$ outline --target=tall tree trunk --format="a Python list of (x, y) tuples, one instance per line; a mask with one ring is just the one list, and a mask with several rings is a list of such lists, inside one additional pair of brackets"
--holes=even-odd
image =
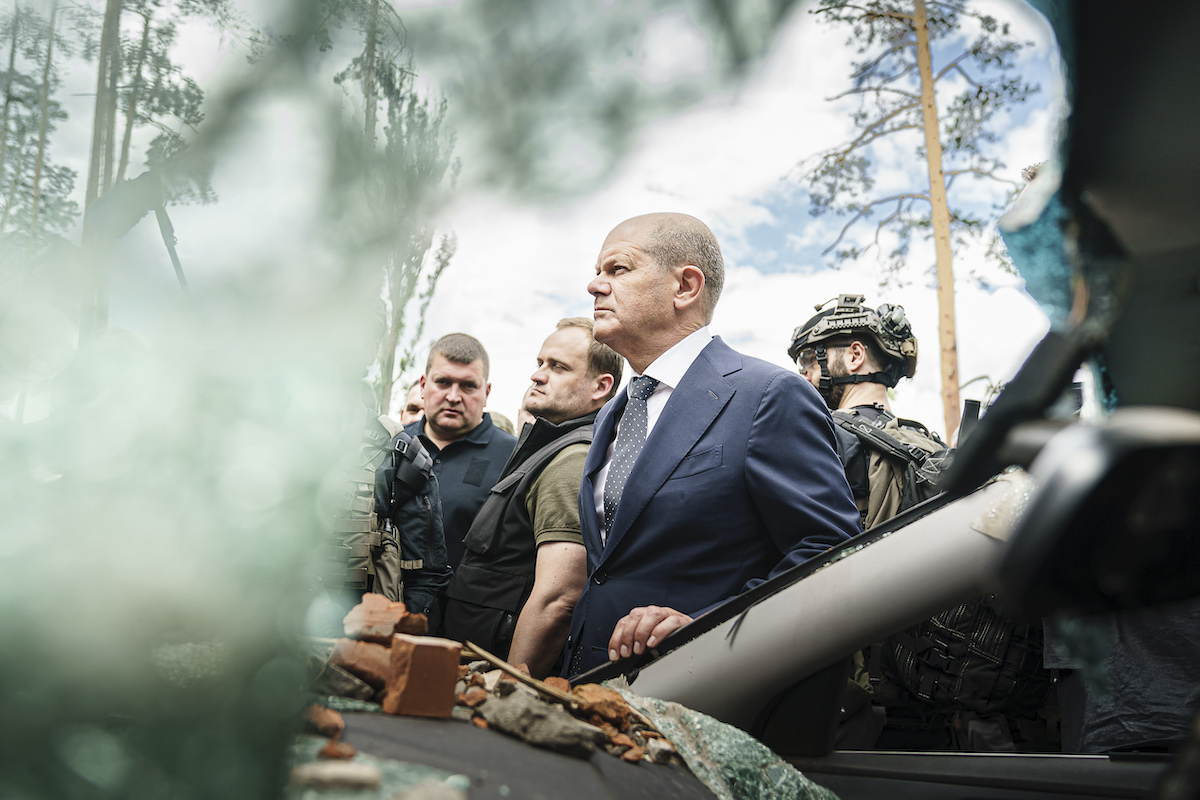
[(12, 171), (12, 176), (3, 211), (0, 215), (0, 232), (4, 231), (16, 200), (16, 194), (24, 171), (27, 149), (22, 147), (18, 150), (16, 162)]
[(398, 279), (400, 270), (395, 266), (395, 257), (393, 256), (393, 264), (388, 270), (388, 290), (391, 301), (384, 338), (380, 345), (380, 359), (381, 378), (379, 394), (379, 409), (381, 414), (388, 414), (391, 410), (392, 391), (395, 378), (395, 359), (399, 336), (403, 323), (404, 307), (397, 307), (397, 297), (399, 293), (394, 282)]
[(366, 45), (364, 57), (363, 87), (365, 107), (365, 132), (368, 146), (372, 146), (375, 141), (376, 113), (376, 53), (378, 33), (379, 0), (371, 0), (368, 10), (369, 17), (367, 22)]
[(15, 57), (18, 47), (18, 36), (20, 16), (20, 6), (14, 2), (12, 39), (8, 64), (7, 80), (4, 91), (4, 103), (0, 125), (0, 177), (2, 177), (6, 154), (8, 127), (12, 97), (12, 86), (15, 69)]
[(30, 237), (36, 240), (38, 232), (38, 217), (40, 197), (40, 183), (44, 161), (48, 120), (49, 97), (51, 88), (50, 81), (54, 40), (54, 34), (58, 2), (53, 0), (47, 34), (47, 51), (43, 70), (41, 87), (38, 143), (32, 189), (30, 228)]
[(105, 148), (104, 139), (109, 127), (107, 118), (110, 64), (114, 49), (119, 48), (119, 22), (122, 0), (107, 0), (97, 63), (97, 86), (93, 125), (93, 134), (85, 199), (85, 215), (84, 228), (85, 236), (89, 235), (88, 220), (88, 211), (91, 204), (102, 194), (101, 181)]
[(104, 167), (100, 195), (106, 194), (113, 186), (115, 169), (114, 160), (115, 156), (118, 91), (122, 65), (122, 51), (120, 39), (120, 7), (113, 24), (113, 46), (109, 63), (109, 76), (105, 98), (107, 106), (105, 110), (105, 120), (107, 127), (104, 139)]
[[(97, 65), (97, 90), (93, 126), (93, 135), (84, 208), (83, 233), (85, 245), (95, 245), (98, 236), (92, 214), (92, 206), (97, 198), (108, 189), (107, 178), (102, 186), (102, 176), (111, 175), (111, 165), (105, 166), (105, 157), (112, 158), (110, 115), (113, 104), (108, 97), (115, 96), (115, 82), (111, 78), (113, 67), (119, 64), (119, 23), (123, 0), (107, 0)], [(107, 324), (108, 304), (108, 285), (101, 259), (93, 259), (89, 285), (85, 288), (81, 311), (81, 338), (85, 338)]]
[(921, 100), (923, 109), (926, 150), (930, 183), (930, 195), (936, 256), (939, 316), (939, 336), (941, 360), (943, 409), (947, 437), (952, 437), (960, 422), (956, 326), (950, 226), (950, 219), (942, 163), (942, 154), (931, 59), (927, 14), (924, 0), (914, 0), (914, 24), (917, 41), (917, 61), (921, 84)]
[(151, 29), (152, 11), (148, 8), (144, 16), (144, 25), (142, 37), (135, 65), (132, 71), (132, 83), (126, 111), (125, 127), (116, 179), (119, 181), (125, 178), (128, 163), (132, 134), (136, 119), (136, 110), (142, 84), (142, 70), (148, 49), (149, 40)]

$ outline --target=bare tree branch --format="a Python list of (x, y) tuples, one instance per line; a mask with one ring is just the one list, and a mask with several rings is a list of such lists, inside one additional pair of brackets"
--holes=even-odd
[(921, 194), (903, 194), (885, 198), (881, 198), (870, 202), (861, 208), (855, 216), (843, 227), (836, 240), (822, 252), (822, 255), (826, 255), (834, 249), (844, 237), (850, 228), (859, 220), (870, 213), (875, 206), (894, 201), (901, 201), (906, 198), (919, 199), (929, 202), (929, 196)]
[(876, 134), (864, 139), (866, 132), (845, 148), (834, 152), (836, 152), (842, 155), (847, 155), (857, 149), (866, 145), (879, 138), (901, 130), (912, 129), (920, 129), (922, 125), (916, 124), (908, 124), (906, 125), (899, 125), (879, 131)]
[(987, 178), (1019, 188), (1022, 184), (1016, 181), (995, 174), (994, 170), (989, 171), (977, 168), (966, 168), (957, 170), (947, 171), (943, 174), (947, 177), (947, 185), (948, 187), (956, 176), (964, 174), (973, 174), (978, 176)]
[(855, 70), (856, 74), (862, 76), (871, 72), (888, 57), (894, 53), (901, 51), (909, 47), (915, 46), (915, 41), (907, 38), (887, 49), (875, 58), (869, 61), (865, 62)]
[(859, 137), (847, 147), (847, 153), (858, 146), (858, 142), (888, 121), (899, 115), (905, 111), (920, 107), (920, 100), (915, 100), (914, 102), (908, 103), (898, 107), (863, 128), (863, 130)]
[(822, 13), (828, 11), (840, 11), (846, 9), (854, 9), (859, 11), (869, 18), (875, 19), (882, 18), (889, 18), (908, 21), (912, 21), (912, 15), (903, 14), (896, 12), (882, 12), (870, 10), (859, 6), (848, 4), (836, 7), (815, 9), (813, 13)]
[(900, 95), (914, 100), (919, 101), (919, 96), (913, 93), (902, 90), (889, 87), (879, 86), (870, 86), (866, 87), (854, 88), (825, 99), (828, 101), (833, 101), (854, 94), (863, 94), (871, 92), (878, 94), (883, 92), (887, 92)]
[(950, 70), (958, 65), (962, 61), (972, 56), (971, 52), (963, 52), (947, 63), (937, 74), (934, 78), (935, 82), (939, 80)]
[(952, 68), (961, 74), (970, 84), (978, 89), (983, 89), (983, 85), (975, 80), (960, 66), (956, 64)]

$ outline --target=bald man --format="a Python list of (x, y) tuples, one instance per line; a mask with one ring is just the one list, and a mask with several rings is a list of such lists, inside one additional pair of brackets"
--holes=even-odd
[(654, 214), (626, 220), (604, 241), (588, 291), (594, 296), (594, 337), (627, 358), (634, 373), (633, 381), (598, 414), (580, 492), (581, 526), (588, 559), (589, 580), (575, 610), (566, 654), (568, 676), (645, 651), (700, 613), (860, 532), (859, 516), (837, 454), (831, 417), (818, 392), (798, 374), (736, 352), (708, 330), (724, 279), (723, 260), (715, 237), (701, 221), (683, 214)]

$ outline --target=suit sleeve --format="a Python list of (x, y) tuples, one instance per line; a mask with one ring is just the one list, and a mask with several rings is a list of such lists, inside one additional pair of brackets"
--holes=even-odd
[[(784, 556), (770, 573), (772, 577), (838, 544), (861, 531), (860, 518), (835, 447), (835, 436), (829, 414), (817, 391), (799, 375), (780, 372), (769, 382), (751, 426), (746, 457), (746, 477), (748, 488), (769, 535)], [(754, 578), (743, 588), (748, 589), (764, 581)]]

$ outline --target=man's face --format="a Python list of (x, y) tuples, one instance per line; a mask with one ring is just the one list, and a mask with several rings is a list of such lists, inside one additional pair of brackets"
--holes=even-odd
[(421, 377), (421, 387), (424, 400), (424, 411), (427, 424), (435, 435), (450, 441), (464, 437), (482, 421), (483, 410), (490, 391), (490, 384), (485, 383), (483, 361), (478, 360), (466, 365), (451, 361), (440, 355), (436, 355), (427, 374)]
[(546, 339), (537, 357), (537, 368), (530, 377), (533, 382), (524, 405), (529, 412), (557, 424), (582, 416), (599, 407), (603, 401), (593, 397), (600, 391), (596, 380), (587, 377), (589, 336), (582, 328), (566, 327), (557, 330)]
[(635, 219), (624, 223), (613, 230), (605, 241), (596, 265), (596, 276), (587, 286), (594, 299), (595, 339), (608, 345), (627, 358), (636, 343), (646, 341), (673, 324), (674, 292), (676, 282), (671, 271), (663, 269), (641, 249), (648, 233), (647, 226)]
[(402, 425), (407, 425), (415, 421), (421, 416), (423, 409), (423, 402), (421, 394), (421, 385), (418, 383), (410, 387), (405, 403), (400, 412), (400, 417)]
[[(821, 368), (814, 349), (810, 348), (803, 348), (798, 355), (797, 364), (801, 375), (811, 383), (814, 387), (819, 389), (821, 374)], [(827, 363), (830, 377), (841, 377), (849, 375), (850, 371), (845, 363), (847, 354), (845, 346), (834, 346), (827, 349)], [(846, 390), (846, 384), (840, 384), (830, 387), (830, 397), (826, 398), (828, 405), (834, 409), (838, 408), (840, 401)]]

